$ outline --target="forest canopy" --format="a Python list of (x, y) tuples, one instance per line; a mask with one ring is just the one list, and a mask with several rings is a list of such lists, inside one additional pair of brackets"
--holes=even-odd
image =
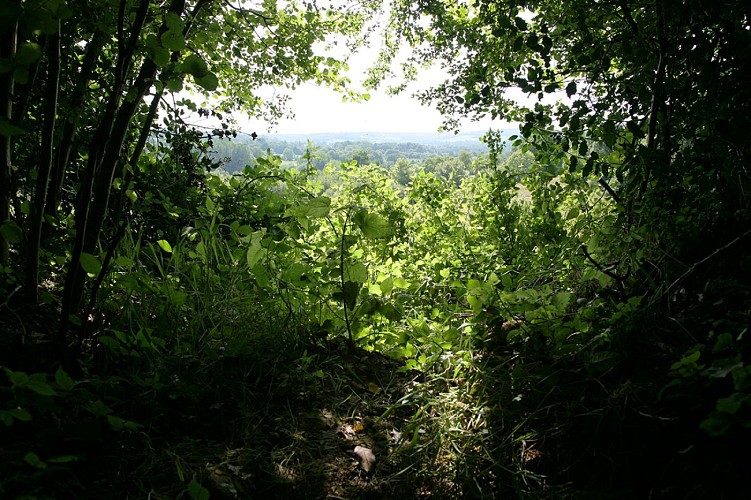
[[(379, 497), (738, 498), (744, 494), (742, 454), (749, 447), (751, 372), (747, 331), (751, 306), (750, 116), (751, 8), (741, 0), (481, 1), (304, 2), (5, 0), (0, 7), (0, 360), (5, 378), (0, 386), (0, 496), (17, 497), (192, 497), (370, 498)], [(457, 128), (461, 118), (489, 117), (518, 124), (518, 134), (489, 130), (476, 152), (438, 157), (413, 146), (353, 144), (276, 152), (243, 150), (230, 116), (240, 111), (272, 122), (287, 113), (284, 91), (308, 82), (330, 86), (351, 100), (368, 98), (349, 80), (347, 60), (370, 43), (381, 49), (364, 83), (398, 92), (426, 64), (445, 68), (447, 79), (415, 97), (443, 112), (446, 131)], [(222, 150), (242, 149), (242, 164), (221, 171)], [(215, 129), (191, 125), (192, 117), (215, 119)]]

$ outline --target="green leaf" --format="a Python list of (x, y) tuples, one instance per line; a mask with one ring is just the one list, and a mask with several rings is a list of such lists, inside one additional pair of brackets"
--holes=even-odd
[(743, 367), (738, 367), (732, 371), (732, 375), (734, 384), (734, 388), (739, 391), (748, 389), (751, 385), (751, 366), (747, 366)]
[(701, 355), (699, 350), (694, 351), (687, 354), (679, 361), (671, 365), (671, 370), (676, 370), (681, 368), (685, 366), (691, 366), (696, 364), (699, 359)]
[(720, 352), (733, 346), (733, 337), (728, 333), (726, 332), (719, 335), (717, 339), (713, 348), (713, 352)]
[(501, 282), (504, 289), (509, 290), (512, 288), (513, 284), (513, 280), (510, 274), (506, 273), (501, 276)]
[(7, 411), (7, 413), (17, 420), (27, 422), (32, 420), (32, 416), (27, 410), (20, 408), (14, 408)]
[(352, 281), (346, 281), (342, 288), (343, 296), (343, 300), (348, 309), (353, 310), (356, 304), (358, 296), (361, 288), (361, 283), (356, 282)]
[(330, 212), (331, 204), (331, 198), (324, 196), (311, 199), (307, 204), (307, 215), (311, 217), (318, 218), (327, 216)]
[(55, 374), (55, 381), (58, 387), (61, 389), (68, 391), (72, 390), (75, 386), (75, 382), (73, 380), (62, 368), (58, 368)]
[(29, 78), (29, 71), (27, 67), (23, 66), (19, 66), (14, 69), (13, 78), (14, 82), (19, 84), (24, 85), (28, 84)]
[(0, 233), (5, 240), (12, 244), (16, 244), (22, 242), (23, 234), (21, 230), (14, 221), (5, 221), (0, 227)]
[(22, 387), (27, 384), (29, 379), (28, 375), (24, 372), (19, 371), (17, 372), (11, 370), (7, 368), (4, 368), (7, 377), (14, 387)]
[(567, 85), (565, 90), (567, 95), (569, 98), (573, 96), (577, 91), (577, 87), (576, 82), (572, 81)]
[(217, 76), (213, 73), (209, 72), (205, 76), (201, 77), (194, 77), (195, 82), (201, 87), (208, 91), (215, 91), (218, 87), (218, 80)]
[(150, 47), (148, 50), (148, 54), (154, 63), (159, 67), (164, 67), (168, 65), (170, 61), (170, 54), (169, 50), (163, 47), (160, 46), (156, 47)]
[(701, 422), (700, 427), (711, 436), (721, 436), (727, 433), (730, 428), (730, 422), (727, 414), (719, 412), (712, 412), (708, 418)]
[(205, 200), (205, 205), (206, 209), (210, 212), (214, 212), (216, 206), (214, 202), (211, 198), (207, 196)]
[(182, 68), (183, 72), (191, 75), (195, 78), (200, 78), (205, 76), (209, 73), (207, 65), (203, 59), (196, 54), (191, 54), (182, 60)]
[(114, 263), (116, 266), (125, 267), (129, 267), (133, 265), (133, 261), (131, 258), (124, 256), (120, 256), (116, 258), (115, 257)]
[(165, 23), (168, 29), (174, 31), (182, 31), (184, 28), (184, 22), (178, 14), (172, 12), (168, 12), (165, 16)]
[(166, 85), (167, 90), (174, 93), (179, 92), (183, 89), (183, 79), (181, 75), (175, 77), (168, 80), (165, 85)]
[(162, 239), (157, 241), (157, 243), (162, 250), (168, 253), (172, 253), (173, 251), (172, 247), (171, 246), (168, 241)]
[(361, 283), (365, 283), (368, 279), (368, 275), (367, 268), (364, 264), (358, 262), (358, 263), (349, 264), (345, 266), (345, 280)]
[(187, 488), (188, 493), (193, 500), (209, 500), (210, 496), (209, 490), (200, 485), (195, 479), (192, 479)]
[(385, 303), (381, 308), (379, 312), (390, 321), (398, 321), (402, 319), (403, 313), (396, 307), (390, 303)]
[(26, 132), (24, 129), (10, 122), (8, 118), (0, 116), (0, 136), (16, 136), (22, 135)]
[(39, 458), (39, 456), (32, 452), (28, 452), (24, 457), (24, 461), (28, 464), (34, 467), (39, 469), (43, 469), (47, 468), (47, 464)]
[(19, 46), (14, 59), (17, 64), (25, 66), (28, 66), (40, 59), (42, 55), (42, 47), (38, 44), (29, 42)]
[(568, 292), (560, 292), (553, 296), (553, 304), (560, 310), (564, 310), (568, 306), (574, 296)]
[(125, 421), (121, 418), (117, 416), (113, 415), (107, 415), (106, 417), (109, 424), (114, 430), (119, 431), (123, 429)]
[(261, 247), (261, 242), (266, 230), (260, 230), (254, 232), (251, 236), (251, 241), (247, 251), (246, 258), (249, 268), (253, 268), (261, 259), (265, 257), (267, 250)]
[(614, 351), (599, 351), (592, 354), (589, 360), (589, 364), (599, 364), (601, 363), (610, 366), (614, 365), (621, 358), (620, 354)]
[(69, 455), (64, 455), (52, 458), (51, 458), (46, 461), (49, 463), (54, 463), (59, 464), (64, 463), (68, 463), (76, 461), (79, 459), (77, 456)]
[(174, 52), (178, 52), (182, 50), (186, 47), (185, 39), (181, 30), (172, 30), (170, 29), (161, 35), (160, 39), (163, 47), (170, 50)]
[(45, 396), (53, 396), (57, 394), (53, 388), (44, 380), (32, 376), (26, 384), (25, 386), (29, 389), (38, 394)]
[(88, 253), (82, 251), (80, 258), (80, 264), (83, 269), (89, 274), (96, 275), (101, 271), (102, 265), (98, 257)]
[(393, 280), (394, 287), (403, 289), (410, 288), (408, 287), (412, 284), (402, 277), (398, 277)]
[(740, 408), (743, 402), (743, 398), (738, 398), (739, 394), (731, 395), (733, 396), (718, 399), (716, 406), (717, 411), (724, 413), (731, 414), (735, 414)]
[(107, 406), (100, 400), (95, 401), (90, 403), (87, 408), (91, 413), (97, 416), (104, 416), (112, 413), (112, 410)]
[(358, 212), (353, 219), (353, 220), (360, 229), (366, 238), (373, 239), (387, 238), (393, 235), (393, 228), (387, 220), (378, 214), (372, 214), (363, 209)]

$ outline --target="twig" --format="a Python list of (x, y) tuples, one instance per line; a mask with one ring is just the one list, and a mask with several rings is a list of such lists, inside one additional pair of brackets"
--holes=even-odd
[(15, 289), (11, 292), (8, 295), (5, 300), (1, 305), (0, 303), (0, 308), (4, 307), (8, 307), (8, 309), (10, 309), (9, 302), (12, 297), (22, 288), (22, 285), (17, 285)]
[(742, 239), (751, 234), (751, 229), (750, 229), (721, 247), (716, 249), (710, 254), (690, 266), (688, 270), (671, 283), (665, 291), (663, 295), (669, 293), (669, 291), (695, 271), (697, 267), (703, 264), (721, 252), (727, 249)]

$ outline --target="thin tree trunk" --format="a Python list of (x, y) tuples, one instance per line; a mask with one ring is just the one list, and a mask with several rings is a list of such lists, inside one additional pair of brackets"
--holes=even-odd
[[(90, 157), (86, 175), (86, 183), (82, 188), (77, 205), (76, 240), (67, 275), (63, 297), (59, 329), (59, 337), (64, 338), (67, 334), (70, 316), (79, 312), (84, 293), (85, 272), (80, 266), (81, 253), (94, 253), (107, 211), (113, 176), (120, 159), (130, 125), (144, 97), (154, 81), (158, 68), (151, 59), (146, 59), (142, 64), (141, 68), (130, 91), (131, 97), (120, 105), (114, 114), (114, 120), (101, 122), (97, 135), (103, 135), (103, 147), (99, 148), (95, 157)], [(118, 77), (124, 77), (131, 62), (142, 25), (131, 28), (131, 37), (128, 44), (124, 46), (125, 53), (118, 57)], [(185, 6), (185, 0), (173, 0), (168, 11), (181, 16)], [(113, 92), (112, 99), (118, 99), (118, 94)], [(160, 34), (166, 30), (166, 26), (162, 26)]]
[[(0, 137), (0, 225), (10, 220), (10, 209), (12, 182), (12, 139), (9, 133)], [(11, 71), (0, 74), (0, 119), (10, 125), (12, 118), (14, 85)], [(13, 58), (16, 50), (17, 30), (17, 24), (15, 24), (0, 34), (0, 58), (7, 59)], [(9, 242), (0, 232), (0, 262), (4, 267), (9, 265)]]
[(42, 131), (39, 166), (37, 173), (36, 185), (34, 195), (30, 230), (28, 236), (26, 278), (27, 292), (34, 303), (38, 302), (38, 280), (39, 258), (41, 248), (41, 235), (50, 178), (54, 154), (54, 133), (58, 103), (60, 68), (60, 47), (59, 24), (58, 20), (58, 33), (50, 36), (48, 42), (48, 59), (47, 86), (45, 100), (44, 119)]
[(45, 214), (55, 217), (57, 213), (63, 183), (73, 150), (73, 145), (78, 132), (77, 119), (82, 112), (88, 86), (104, 42), (103, 33), (97, 32), (87, 47), (76, 84), (69, 98), (68, 108), (71, 110), (65, 120), (51, 176), (51, 183), (45, 205)]
[[(101, 165), (113, 134), (127, 133), (127, 122), (124, 130), (118, 131), (115, 127), (127, 75), (130, 69), (139, 38), (148, 14), (149, 0), (141, 0), (134, 21), (130, 28), (130, 37), (126, 43), (124, 36), (125, 0), (121, 0), (118, 27), (118, 55), (114, 70), (113, 87), (98, 126), (89, 145), (89, 157), (81, 181), (75, 203), (75, 218), (76, 236), (71, 258), (66, 275), (61, 304), (57, 341), (63, 363), (74, 368), (76, 360), (71, 360), (67, 342), (67, 337), (71, 315), (76, 315), (79, 311), (84, 292), (85, 273), (80, 266), (81, 255), (84, 251), (91, 252), (94, 247), (84, 250), (84, 244), (87, 240), (87, 234), (95, 224), (90, 225), (91, 207), (94, 192), (95, 180), (100, 174)], [(131, 102), (137, 104), (142, 96), (138, 96)], [(97, 237), (102, 226), (96, 228)]]

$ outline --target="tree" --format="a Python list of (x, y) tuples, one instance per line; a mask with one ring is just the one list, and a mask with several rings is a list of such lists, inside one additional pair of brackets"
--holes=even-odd
[[(236, 109), (272, 120), (284, 113), (284, 98), (265, 102), (256, 93), (264, 85), (293, 87), (308, 79), (344, 91), (343, 62), (315, 50), (333, 33), (341, 34), (353, 50), (357, 43), (356, 36), (372, 7), (367, 2), (351, 6), (322, 7), (307, 3), (287, 2), (280, 6), (273, 2), (235, 4), (210, 0), (175, 0), (157, 5), (145, 0), (98, 0), (94, 4), (71, 0), (67, 2), (3, 2), (0, 26), (0, 130), (2, 154), (0, 173), (0, 260), (4, 270), (25, 268), (24, 290), (36, 302), (41, 274), (51, 271), (40, 265), (46, 247), (61, 246), (69, 252), (62, 293), (58, 342), (61, 357), (66, 358), (70, 320), (80, 323), (88, 276), (107, 272), (106, 257), (115, 248), (127, 222), (124, 212), (139, 210), (133, 201), (155, 187), (139, 184), (139, 162), (161, 110), (169, 122), (181, 127), (187, 110), (217, 113)], [(211, 98), (210, 104), (176, 99), (169, 106), (163, 97), (188, 89)], [(70, 231), (52, 230), (64, 227), (57, 213), (75, 217)], [(56, 231), (57, 240), (47, 241), (46, 236)]]
[(397, 183), (403, 186), (407, 186), (415, 172), (415, 168), (410, 161), (404, 158), (398, 158), (391, 169), (391, 172), (393, 177)]
[[(745, 2), (733, 1), (716, 3), (672, 1), (560, 2), (546, 0), (529, 2), (449, 2), (430, 0), (415, 7), (411, 2), (395, 2), (388, 45), (371, 77), (375, 83), (392, 59), (400, 38), (416, 47), (410, 61), (415, 64), (439, 60), (448, 67), (450, 79), (420, 95), (424, 101), (436, 103), (446, 116), (446, 127), (454, 127), (459, 116), (487, 116), (520, 122), (520, 136), (514, 144), (534, 153), (540, 163), (598, 179), (605, 193), (616, 201), (627, 238), (636, 234), (650, 241), (651, 257), (670, 267), (669, 260), (692, 262), (709, 252), (706, 242), (729, 242), (751, 228), (751, 212), (746, 194), (751, 186), (751, 171), (748, 166), (751, 143), (746, 139), (751, 129), (751, 90), (745, 81), (751, 62), (746, 55), (751, 29), (751, 12)], [(635, 246), (613, 244), (613, 259), (633, 270), (645, 263), (645, 254), (634, 255)], [(516, 103), (506, 91), (520, 89), (529, 98)], [(654, 262), (640, 269), (647, 273), (655, 272)]]
[[(686, 491), (673, 490), (675, 497), (704, 489), (704, 496), (733, 496), (740, 486), (717, 476), (718, 471), (734, 467), (728, 461), (714, 470), (710, 464), (742, 451), (750, 418), (736, 402), (749, 400), (747, 322), (730, 319), (746, 317), (751, 276), (748, 246), (751, 235), (751, 140), (751, 90), (746, 75), (751, 74), (751, 7), (740, 0), (718, 2), (665, 0), (561, 1), (552, 0), (455, 2), (430, 0), (418, 3), (395, 1), (382, 64), (371, 73), (375, 85), (401, 48), (410, 43), (415, 48), (408, 66), (436, 60), (448, 69), (447, 80), (420, 95), (424, 101), (435, 103), (446, 114), (446, 128), (456, 127), (459, 116), (492, 117), (520, 123), (520, 135), (511, 139), (513, 146), (534, 155), (537, 173), (529, 179), (534, 222), (518, 228), (533, 247), (513, 246), (516, 256), (533, 254), (534, 274), (577, 259), (570, 281), (556, 274), (535, 277), (532, 287), (559, 286), (581, 297), (571, 309), (600, 317), (607, 342), (586, 328), (591, 347), (573, 349), (562, 356), (552, 335), (567, 335), (567, 325), (525, 327), (529, 339), (519, 343), (524, 364), (537, 359), (546, 371), (527, 364), (527, 380), (552, 373), (578, 373), (579, 381), (590, 380), (598, 357), (619, 357), (598, 380), (609, 394), (639, 379), (651, 381), (639, 404), (670, 412), (676, 422), (654, 427), (659, 449), (676, 437), (693, 445), (706, 462), (673, 456), (659, 468), (679, 470)], [(587, 220), (594, 206), (586, 195), (563, 202), (562, 191), (577, 183), (599, 188), (599, 216)], [(623, 410), (598, 415), (597, 424), (618, 423), (610, 428), (651, 428), (645, 421), (622, 416)], [(547, 395), (531, 404), (554, 414), (556, 405), (546, 397), (563, 386), (557, 378), (549, 393), (542, 385), (534, 389)], [(557, 427), (575, 413), (569, 396), (545, 428)], [(688, 435), (701, 429), (711, 436), (727, 435), (728, 439), (710, 444)], [(591, 478), (603, 455), (597, 449), (581, 474)], [(651, 472), (647, 467), (624, 474), (618, 481), (625, 484)], [(612, 433), (602, 433), (600, 449), (614, 457)], [(661, 478), (650, 477), (644, 491), (658, 491)], [(560, 259), (550, 255), (551, 239), (559, 241)], [(499, 272), (507, 272), (510, 254), (497, 261)], [(501, 185), (512, 185), (509, 173), (500, 169)], [(515, 102), (509, 90), (520, 90), (527, 98)], [(584, 423), (568, 439), (591, 432)], [(715, 324), (728, 333), (719, 340)], [(586, 285), (597, 279), (596, 292)], [(496, 199), (509, 205), (508, 195)], [(603, 307), (597, 313), (587, 303)], [(591, 412), (585, 404), (579, 414)]]

